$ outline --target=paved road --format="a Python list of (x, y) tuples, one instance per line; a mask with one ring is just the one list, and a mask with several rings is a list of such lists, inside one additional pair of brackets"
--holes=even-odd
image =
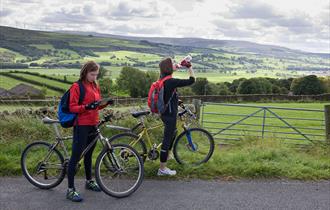
[(94, 210), (109, 209), (144, 209), (200, 209), (204, 210), (211, 209), (287, 209), (311, 210), (318, 209), (330, 210), (330, 181), (312, 182), (289, 181), (277, 180), (254, 180), (232, 181), (203, 181), (199, 180), (183, 181), (155, 180), (145, 180), (140, 189), (128, 198), (120, 199), (112, 198), (101, 192), (101, 193), (86, 191), (83, 187), (84, 180), (80, 179), (76, 181), (77, 187), (85, 198), (84, 202), (80, 203), (74, 203), (65, 199), (66, 179), (61, 185), (54, 189), (50, 190), (41, 190), (34, 187), (23, 178), (19, 177), (15, 178), (6, 178), (0, 177), (0, 210), (19, 210), (40, 209), (44, 210), (51, 209), (57, 210), (72, 209), (90, 209)]

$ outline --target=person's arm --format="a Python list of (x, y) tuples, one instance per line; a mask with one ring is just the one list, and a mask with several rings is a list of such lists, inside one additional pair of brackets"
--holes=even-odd
[(195, 78), (194, 72), (191, 65), (188, 70), (188, 72), (191, 78), (192, 76), (195, 80)]
[(192, 68), (193, 67), (189, 67), (188, 72), (190, 77), (188, 78), (190, 79), (176, 79), (174, 78), (169, 80), (169, 86), (174, 89), (174, 88), (187, 86), (192, 85), (195, 81), (195, 77), (194, 72)]
[(80, 105), (78, 104), (79, 100), (80, 92), (79, 85), (78, 83), (74, 83), (70, 89), (70, 102), (69, 106), (70, 112), (77, 113), (82, 113), (86, 111), (85, 106), (86, 105)]
[[(108, 104), (103, 104), (105, 105), (101, 105), (96, 108), (99, 110), (104, 109)], [(100, 100), (102, 100), (100, 88), (101, 87), (97, 86), (97, 90), (100, 96)]]

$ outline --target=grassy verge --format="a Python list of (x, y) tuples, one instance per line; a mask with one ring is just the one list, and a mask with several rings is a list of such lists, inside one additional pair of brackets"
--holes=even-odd
[[(330, 179), (330, 146), (316, 145), (303, 150), (286, 145), (274, 140), (258, 141), (245, 139), (235, 146), (227, 147), (223, 147), (217, 146), (213, 156), (209, 162), (199, 167), (185, 167), (178, 164), (173, 160), (169, 160), (169, 167), (176, 169), (179, 175), (175, 179), (197, 178), (208, 179), (215, 179), (227, 177), (236, 178), (283, 178), (307, 180), (311, 180)], [(11, 117), (6, 119), (0, 119), (0, 125), (1, 129), (0, 138), (0, 176), (12, 176), (21, 175), (20, 164), (20, 157), (21, 153), (27, 144), (37, 140), (44, 140), (48, 142), (53, 142), (53, 132), (52, 127), (43, 125), (39, 119), (31, 118), (22, 119), (17, 117)], [(146, 178), (155, 178), (158, 167), (159, 160), (155, 161), (148, 161), (145, 165)], [(132, 119), (127, 119), (120, 124), (132, 125)], [(97, 155), (100, 150), (100, 144), (94, 153), (94, 162), (96, 159)], [(108, 130), (103, 133), (107, 136), (112, 136), (113, 132)], [(71, 130), (67, 129), (63, 131), (65, 135), (71, 135)], [(70, 150), (71, 141), (67, 141), (66, 144)], [(83, 169), (79, 173), (83, 176)]]

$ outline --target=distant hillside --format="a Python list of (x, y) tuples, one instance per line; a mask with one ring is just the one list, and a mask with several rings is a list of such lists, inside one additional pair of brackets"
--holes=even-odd
[[(251, 72), (262, 71), (271, 72), (275, 76), (286, 74), (288, 76), (285, 71), (292, 71), (294, 75), (296, 71), (319, 71), (325, 74), (329, 71), (329, 54), (319, 54), (300, 51), (277, 46), (265, 45), (242, 41), (215, 40), (194, 38), (158, 38), (136, 37), (121, 36), (105, 34), (85, 32), (69, 32), (65, 31), (57, 32), (51, 32), (28, 30), (0, 26), (0, 61), (2, 69), (25, 68), (35, 67), (56, 68), (79, 68), (84, 61), (89, 60), (94, 60), (104, 66), (113, 66), (117, 67), (130, 66), (141, 68), (146, 70), (158, 68), (158, 64), (161, 59), (166, 56), (174, 57), (177, 60), (188, 54), (193, 55), (194, 68), (199, 72), (214, 72), (237, 75), (237, 71)], [(264, 75), (268, 74), (263, 72)]]
[(264, 45), (246, 41), (224, 40), (207, 39), (197, 38), (177, 38), (155, 37), (140, 37), (126, 36), (106, 34), (91, 32), (65, 31), (58, 31), (56, 32), (69, 34), (88, 35), (92, 35), (98, 37), (109, 37), (118, 39), (131, 40), (144, 40), (155, 43), (161, 43), (169, 45), (173, 45), (186, 46), (200, 48), (208, 48), (222, 50), (235, 53), (250, 53), (268, 56), (272, 56), (282, 58), (287, 58), (287, 56), (293, 57), (298, 56), (312, 56), (324, 58), (330, 58), (330, 53), (314, 53), (295, 50), (279, 46), (271, 45)]

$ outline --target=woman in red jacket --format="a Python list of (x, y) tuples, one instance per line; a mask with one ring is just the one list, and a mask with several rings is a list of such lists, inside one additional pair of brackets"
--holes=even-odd
[[(80, 92), (79, 85), (78, 83), (74, 83), (70, 89), (70, 111), (74, 113), (79, 113), (73, 129), (73, 135), (72, 152), (68, 167), (68, 188), (66, 198), (72, 201), (79, 202), (83, 200), (79, 193), (75, 189), (74, 183), (75, 169), (83, 150), (88, 146), (96, 136), (91, 134), (95, 133), (97, 125), (99, 121), (99, 110), (105, 107), (106, 105), (99, 107), (97, 101), (101, 100), (100, 88), (96, 82), (100, 66), (93, 61), (88, 61), (82, 68), (80, 72), (80, 80), (84, 86), (85, 94), (82, 104), (78, 104)], [(92, 154), (96, 144), (94, 144), (92, 148), (88, 151), (84, 157), (84, 163), (86, 179), (85, 188), (94, 191), (101, 191), (97, 183), (92, 178)], [(111, 102), (109, 101), (107, 105)]]

